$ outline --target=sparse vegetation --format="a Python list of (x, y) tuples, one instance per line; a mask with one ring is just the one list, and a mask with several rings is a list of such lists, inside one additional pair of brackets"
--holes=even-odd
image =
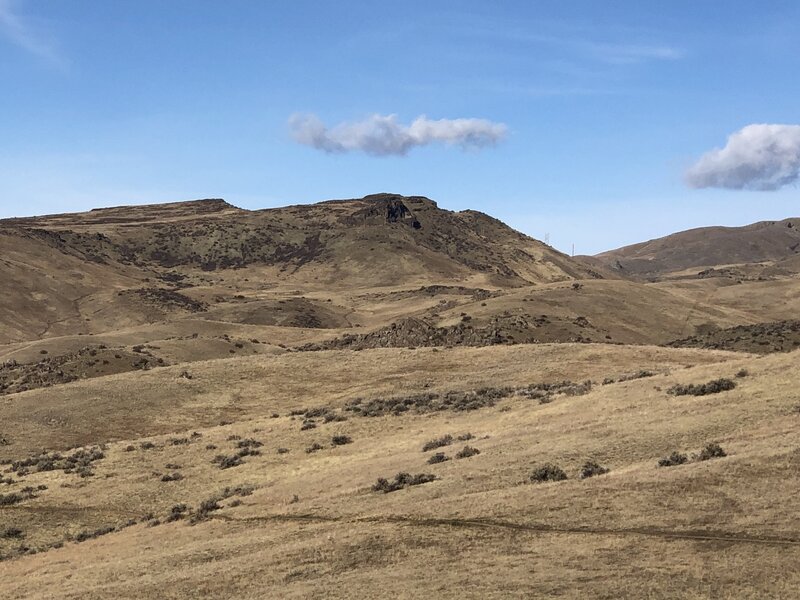
[(455, 454), (455, 459), (462, 459), (471, 457), (480, 454), (480, 450), (474, 447), (468, 445)]
[(736, 384), (733, 380), (725, 378), (721, 378), (702, 384), (691, 384), (685, 385), (681, 384), (677, 384), (669, 388), (666, 393), (677, 396), (687, 395), (700, 396), (718, 393), (731, 390), (735, 388)]
[(696, 456), (696, 460), (701, 461), (706, 461), (715, 458), (721, 458), (728, 455), (718, 443), (708, 443)]
[(445, 462), (451, 460), (445, 453), (441, 452), (437, 452), (430, 456), (427, 460), (427, 464), (435, 464)]
[(309, 454), (316, 452), (320, 450), (324, 449), (324, 447), (315, 441), (313, 444), (306, 448), (305, 452)]
[(535, 469), (530, 476), (530, 481), (534, 483), (555, 482), (565, 480), (567, 479), (567, 475), (563, 469), (557, 465), (551, 463), (547, 463)]
[(656, 371), (646, 370), (641, 370), (633, 373), (620, 375), (615, 377), (607, 377), (602, 381), (602, 385), (606, 385), (616, 383), (630, 381), (638, 379), (651, 377), (657, 375)]
[(74, 536), (73, 541), (79, 543), (109, 534), (117, 529), (113, 526), (109, 525), (93, 530), (85, 530), (80, 532)]
[(384, 478), (379, 478), (376, 483), (372, 486), (372, 491), (377, 492), (390, 493), (407, 487), (419, 485), (437, 480), (434, 474), (423, 474), (411, 475), (405, 472), (401, 472), (395, 475), (394, 480), (391, 481)]
[(425, 443), (422, 448), (422, 452), (426, 452), (443, 447), (450, 445), (454, 442), (453, 435), (448, 434), (439, 438), (435, 438)]
[(594, 461), (587, 461), (581, 468), (580, 478), (584, 479), (605, 474), (609, 472), (609, 469), (600, 465)]
[(351, 444), (353, 441), (351, 437), (346, 435), (336, 435), (332, 437), (332, 444), (336, 446)]
[(24, 532), (20, 529), (16, 527), (8, 527), (0, 531), (0, 539), (22, 539), (24, 536)]
[(667, 467), (676, 466), (684, 464), (688, 462), (688, 456), (684, 454), (674, 451), (668, 456), (663, 458), (658, 461), (658, 467)]
[(217, 464), (220, 469), (226, 469), (242, 465), (244, 462), (241, 456), (237, 455), (228, 456), (219, 454), (213, 459), (212, 463)]

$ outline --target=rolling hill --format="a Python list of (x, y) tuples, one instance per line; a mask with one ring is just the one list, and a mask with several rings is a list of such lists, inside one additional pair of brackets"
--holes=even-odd
[(760, 276), (791, 275), (799, 273), (797, 261), (800, 257), (800, 219), (793, 218), (780, 221), (764, 221), (741, 227), (707, 227), (688, 230), (660, 238), (605, 252), (594, 257), (599, 263), (626, 275), (644, 277), (658, 277), (685, 272), (707, 271), (703, 276), (732, 276), (742, 278), (756, 278)]
[(353, 597), (792, 598), (800, 594), (796, 477), (800, 459), (799, 285), (791, 249), (798, 221), (686, 232), (597, 257), (568, 257), (480, 212), (442, 210), (428, 198), (381, 195), (248, 212), (215, 199), (0, 221), (0, 597), (6, 598), (349, 598)]

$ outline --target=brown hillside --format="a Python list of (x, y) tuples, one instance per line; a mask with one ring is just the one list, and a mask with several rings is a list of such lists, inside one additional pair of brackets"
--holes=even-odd
[(244, 211), (217, 200), (93, 210), (89, 212), (0, 221), (0, 276), (6, 284), (0, 314), (0, 343), (57, 335), (94, 333), (181, 317), (215, 307), (209, 318), (238, 319), (246, 323), (331, 327), (348, 324), (336, 310), (305, 307), (319, 314), (285, 318), (269, 308), (274, 299), (248, 297), (249, 301), (266, 301), (265, 306), (224, 307), (217, 304), (246, 299), (236, 292), (273, 289), (277, 286), (323, 287), (327, 290), (468, 282), (501, 287), (601, 276), (566, 256), (484, 214), (473, 211), (454, 212), (443, 210), (427, 198), (380, 194), (357, 200), (345, 200), (259, 211)]
[[(764, 221), (741, 227), (708, 227), (694, 229), (598, 254), (595, 258), (620, 273), (637, 276), (654, 277), (690, 269), (699, 271), (713, 267), (758, 263), (755, 277), (765, 267), (778, 263), (784, 268), (776, 273), (790, 274), (799, 272), (795, 263), (800, 253), (800, 219), (794, 218), (781, 221)], [(749, 275), (754, 275), (751, 267)]]

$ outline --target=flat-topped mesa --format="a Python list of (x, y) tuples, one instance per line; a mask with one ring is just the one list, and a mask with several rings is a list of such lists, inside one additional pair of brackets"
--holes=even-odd
[(185, 219), (207, 216), (215, 216), (247, 212), (232, 205), (222, 199), (201, 199), (197, 200), (155, 204), (119, 206), (93, 209), (80, 213), (68, 213), (16, 218), (0, 220), (0, 225), (26, 227), (45, 227), (52, 228), (93, 226), (92, 225), (144, 223)]

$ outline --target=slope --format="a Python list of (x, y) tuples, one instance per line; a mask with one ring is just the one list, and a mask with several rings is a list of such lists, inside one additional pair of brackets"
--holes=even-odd
[(741, 227), (705, 227), (680, 232), (660, 238), (605, 252), (594, 257), (609, 267), (625, 274), (646, 277), (656, 277), (687, 270), (697, 271), (714, 267), (760, 263), (743, 276), (757, 277), (763, 268), (774, 263), (781, 263), (781, 272), (790, 274), (799, 272), (795, 267), (796, 256), (800, 255), (800, 219), (794, 218), (781, 221), (764, 221)]

